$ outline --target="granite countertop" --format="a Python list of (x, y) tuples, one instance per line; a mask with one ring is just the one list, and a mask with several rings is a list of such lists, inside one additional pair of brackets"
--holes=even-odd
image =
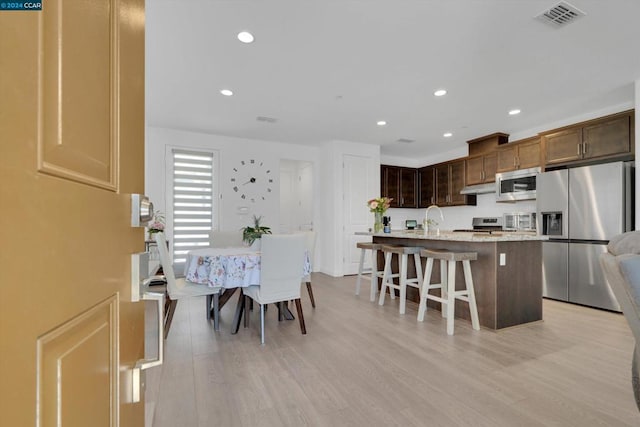
[(461, 232), (457, 232), (441, 230), (439, 234), (431, 234), (427, 235), (423, 230), (392, 230), (391, 233), (356, 232), (355, 235), (365, 235), (379, 237), (402, 238), (421, 240), (435, 240), (458, 241), (483, 242), (516, 241), (539, 241), (548, 240), (548, 236), (542, 236), (538, 235), (534, 232), (495, 232), (491, 233)]

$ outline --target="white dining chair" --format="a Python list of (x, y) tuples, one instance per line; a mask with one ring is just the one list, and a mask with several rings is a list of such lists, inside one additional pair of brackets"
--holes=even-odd
[(179, 299), (187, 297), (207, 296), (206, 301), (207, 319), (211, 319), (211, 309), (213, 304), (214, 318), (214, 330), (219, 331), (219, 295), (222, 287), (212, 287), (202, 284), (197, 284), (187, 281), (183, 278), (176, 278), (173, 267), (171, 258), (166, 243), (165, 234), (160, 232), (155, 235), (162, 268), (167, 281), (167, 291), (170, 302), (169, 307), (165, 315), (165, 338), (167, 337), (174, 313)]
[[(301, 233), (305, 236), (306, 243), (305, 248), (307, 253), (312, 267), (313, 265), (314, 257), (316, 241), (316, 235), (315, 231), (306, 231)], [(308, 275), (303, 277), (302, 282), (306, 284), (307, 291), (311, 302), (312, 308), (316, 307), (312, 286), (311, 281), (311, 270)]]
[(243, 241), (242, 230), (236, 231), (212, 231), (209, 238), (210, 247), (215, 248), (236, 247), (240, 247), (245, 246)]
[[(264, 324), (265, 304), (279, 303), (291, 300), (295, 301), (300, 327), (302, 334), (306, 334), (306, 331), (300, 298), (302, 271), (304, 263), (306, 240), (305, 236), (301, 234), (285, 235), (263, 235), (261, 239), (261, 261), (260, 286), (250, 286), (243, 289), (244, 294), (260, 305), (261, 333), (261, 343), (265, 344), (264, 331)], [(245, 312), (246, 317), (249, 312)]]

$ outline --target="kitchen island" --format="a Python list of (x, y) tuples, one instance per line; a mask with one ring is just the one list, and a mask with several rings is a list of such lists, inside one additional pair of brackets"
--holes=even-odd
[[(480, 323), (483, 327), (496, 330), (531, 322), (542, 320), (542, 278), (541, 241), (548, 238), (531, 233), (497, 232), (492, 234), (469, 232), (444, 232), (428, 234), (421, 230), (414, 231), (393, 231), (389, 233), (355, 233), (361, 235), (371, 235), (375, 243), (410, 246), (457, 251), (477, 252), (479, 258), (471, 263), (474, 285)], [(455, 314), (459, 317), (470, 320), (468, 305), (461, 301), (456, 301)], [(456, 289), (464, 288), (464, 279), (461, 264), (456, 272)], [(419, 303), (419, 297), (417, 289), (409, 287), (407, 291), (407, 300)], [(436, 261), (430, 283), (440, 283), (440, 268)], [(415, 277), (415, 267), (409, 262), (408, 277)], [(429, 308), (440, 309), (440, 304), (429, 300)], [(378, 260), (379, 266), (385, 265), (381, 251)], [(392, 268), (394, 272), (399, 271), (395, 256)], [(423, 257), (422, 264), (424, 270), (425, 259)]]

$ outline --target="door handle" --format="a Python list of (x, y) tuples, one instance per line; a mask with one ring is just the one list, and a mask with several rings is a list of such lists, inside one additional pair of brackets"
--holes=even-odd
[(582, 153), (582, 143), (579, 143), (577, 147), (577, 156), (580, 157)]
[(587, 154), (587, 143), (586, 141), (582, 143), (583, 147), (582, 148), (583, 156)]
[(141, 359), (136, 362), (132, 371), (132, 402), (139, 402), (142, 397), (141, 387), (142, 381), (141, 377), (143, 371), (150, 368), (162, 365), (163, 364), (164, 330), (163, 317), (164, 319), (164, 305), (165, 297), (164, 293), (146, 292), (141, 297), (142, 300), (154, 300), (157, 302), (158, 322), (158, 334), (157, 338), (158, 342), (158, 357), (155, 359)]
[(144, 284), (148, 277), (148, 272), (149, 252), (131, 254), (131, 302), (147, 301), (156, 301), (158, 317), (157, 319), (158, 337), (158, 355), (156, 359), (141, 359), (136, 362), (131, 372), (131, 398), (132, 402), (139, 402), (142, 397), (141, 387), (142, 381), (142, 371), (154, 367), (162, 365), (164, 357), (164, 315), (165, 293), (149, 292)]

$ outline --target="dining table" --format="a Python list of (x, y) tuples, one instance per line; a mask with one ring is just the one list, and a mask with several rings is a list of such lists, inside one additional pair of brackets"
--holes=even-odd
[[(232, 329), (232, 334), (238, 333), (240, 320), (245, 310), (244, 298), (242, 288), (260, 285), (260, 274), (261, 252), (251, 247), (234, 247), (218, 248), (210, 247), (192, 250), (187, 253), (184, 274), (187, 281), (213, 287), (222, 287), (224, 291), (219, 298), (219, 310), (223, 307), (239, 288), (240, 294), (236, 308)], [(311, 265), (308, 252), (305, 252), (304, 262), (301, 271), (301, 279), (311, 273)], [(279, 305), (278, 307), (285, 319), (293, 321), (294, 317), (286, 305), (283, 310)], [(245, 314), (245, 325), (247, 318)]]

